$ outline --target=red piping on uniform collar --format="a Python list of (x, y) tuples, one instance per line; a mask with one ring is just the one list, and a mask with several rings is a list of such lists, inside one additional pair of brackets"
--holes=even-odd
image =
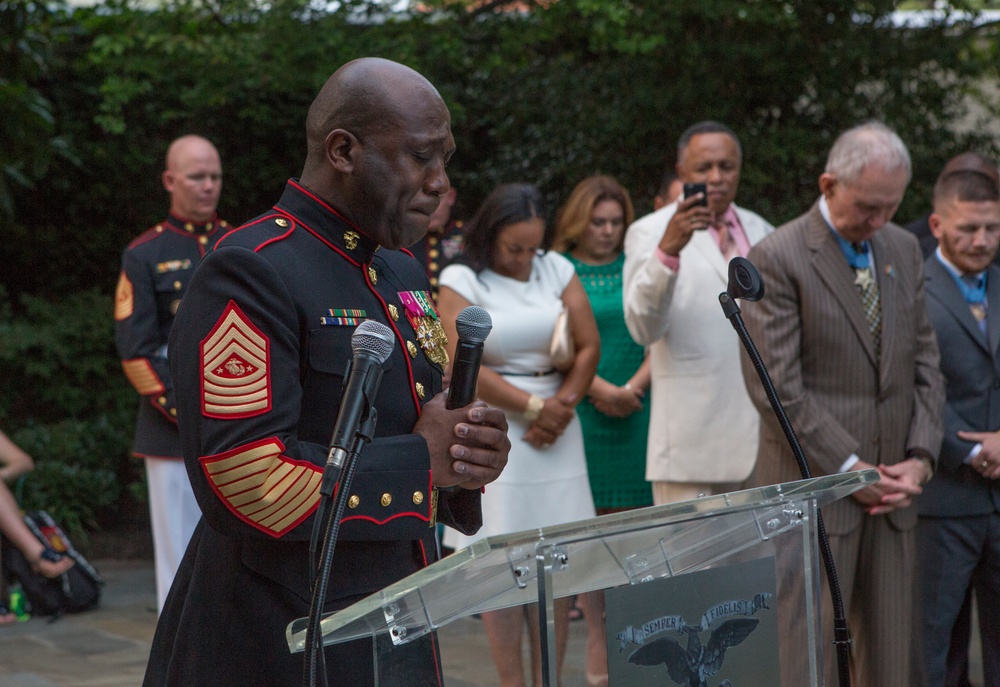
[(183, 225), (189, 223), (198, 228), (204, 228), (207, 224), (211, 223), (213, 224), (212, 228), (202, 232), (205, 234), (211, 234), (219, 228), (219, 220), (217, 212), (210, 219), (203, 222), (197, 222), (190, 219), (184, 218), (178, 215), (172, 211), (168, 211), (168, 216), (179, 222)]
[(320, 198), (310, 191), (299, 184), (296, 181), (289, 179), (288, 184), (294, 187), (302, 193), (307, 196), (354, 229), (371, 239), (370, 235), (354, 223), (348, 220), (325, 201)]

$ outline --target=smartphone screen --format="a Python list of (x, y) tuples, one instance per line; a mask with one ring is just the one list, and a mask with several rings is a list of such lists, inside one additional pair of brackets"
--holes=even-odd
[(707, 185), (704, 183), (683, 183), (683, 192), (685, 199), (700, 193), (704, 196), (697, 205), (707, 206)]

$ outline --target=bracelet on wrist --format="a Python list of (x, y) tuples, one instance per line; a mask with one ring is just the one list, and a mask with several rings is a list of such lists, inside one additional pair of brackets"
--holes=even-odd
[(635, 389), (632, 386), (629, 382), (626, 382), (623, 386), (623, 388), (629, 391), (637, 397), (641, 397), (640, 393)]
[(526, 419), (532, 422), (539, 417), (544, 406), (545, 400), (540, 396), (536, 394), (532, 394), (529, 398), (526, 408), (523, 413)]

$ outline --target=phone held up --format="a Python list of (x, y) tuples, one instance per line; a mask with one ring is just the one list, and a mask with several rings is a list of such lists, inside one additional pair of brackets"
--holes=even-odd
[(685, 199), (700, 193), (702, 194), (702, 199), (695, 206), (707, 206), (707, 185), (704, 183), (683, 183), (683, 195)]

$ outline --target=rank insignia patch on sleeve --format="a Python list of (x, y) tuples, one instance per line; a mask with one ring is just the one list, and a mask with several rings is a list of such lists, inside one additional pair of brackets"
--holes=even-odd
[(272, 438), (245, 445), (218, 455), (202, 457), (200, 461), (205, 475), (216, 494), (238, 518), (274, 537), (279, 537), (304, 520), (315, 508), (320, 498), (319, 487), (323, 471), (310, 463), (294, 460), (283, 454), (284, 446), (276, 439)]
[(269, 341), (249, 320), (234, 302), (230, 302), (212, 331), (201, 344), (202, 384), (202, 412), (207, 418), (234, 419), (251, 417), (268, 412), (271, 408), (271, 388), (269, 372)]
[(134, 307), (133, 285), (124, 271), (121, 271), (119, 280), (116, 289), (115, 299), (114, 318), (117, 322), (126, 319), (132, 315)]

